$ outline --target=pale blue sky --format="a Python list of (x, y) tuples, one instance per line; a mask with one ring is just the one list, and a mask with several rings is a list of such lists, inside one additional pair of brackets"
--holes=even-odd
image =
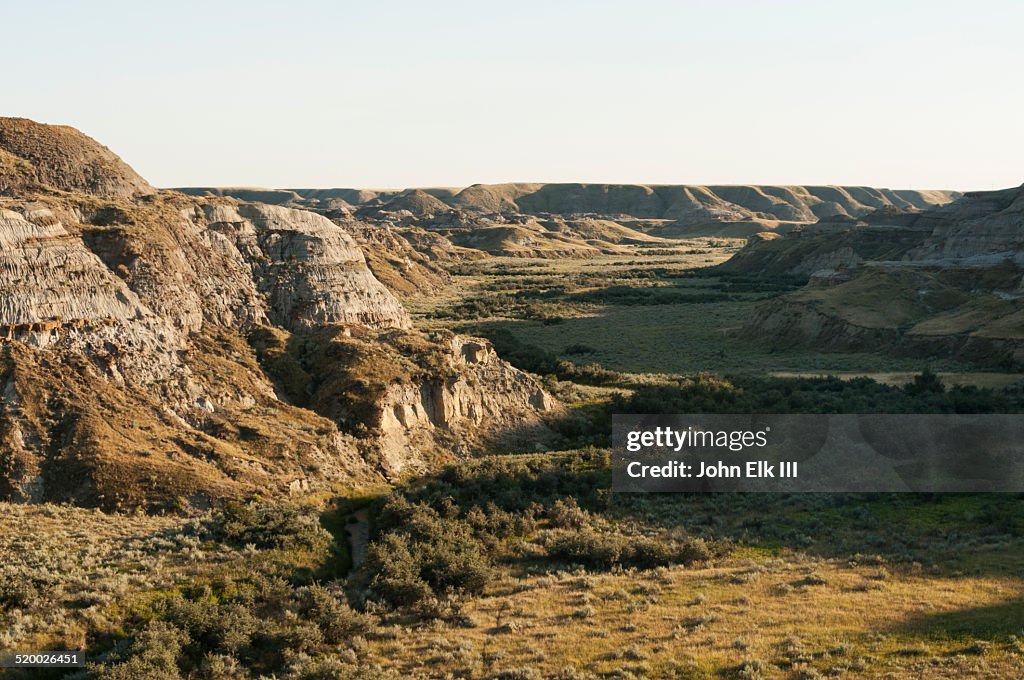
[(1024, 1), (686, 1), (348, 2), (36, 2), (0, 0), (3, 114), (74, 125), (109, 146), (157, 186), (232, 185), (285, 187), (466, 185), (477, 182), (536, 181), (858, 184), (893, 187), (978, 189), (1024, 183), (1024, 38)]

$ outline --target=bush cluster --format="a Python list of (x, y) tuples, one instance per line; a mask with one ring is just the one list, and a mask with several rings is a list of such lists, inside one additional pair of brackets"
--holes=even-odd
[(363, 570), (369, 577), (369, 591), (373, 598), (395, 607), (419, 605), (431, 599), (480, 594), (493, 576), (493, 564), (486, 546), (468, 522), (454, 517), (444, 517), (434, 508), (422, 503), (412, 503), (401, 497), (395, 497), (384, 507), (380, 522), (383, 530), (379, 538), (370, 546)]
[[(211, 517), (199, 531), (207, 538), (236, 545), (257, 557), (245, 568), (141, 600), (126, 615), (127, 628), (138, 632), (123, 639), (98, 639), (91, 655), (100, 661), (89, 669), (89, 676), (103, 680), (150, 678), (173, 680), (186, 677), (237, 678), (317, 665), (324, 656), (375, 631), (375, 618), (352, 607), (340, 584), (315, 582), (309, 570), (295, 570), (286, 558), (281, 561), (271, 555), (307, 555), (313, 546), (321, 556), (329, 555), (330, 534), (319, 526), (316, 511), (289, 504), (230, 503)], [(360, 677), (354, 670), (349, 676)]]
[(422, 616), (433, 602), (480, 594), (494, 575), (496, 563), (519, 560), (556, 566), (577, 565), (603, 570), (619, 567), (651, 568), (669, 565), (686, 565), (711, 558), (711, 548), (702, 540), (674, 536), (663, 530), (648, 536), (622, 530), (607, 514), (606, 496), (598, 490), (607, 487), (609, 471), (606, 452), (588, 449), (557, 456), (532, 456), (493, 458), (451, 466), (423, 483), (398, 490), (379, 511), (376, 537), (360, 570), (370, 598), (393, 607), (416, 609)]
[(332, 541), (331, 535), (320, 525), (318, 512), (314, 509), (290, 504), (263, 504), (256, 502), (245, 503), (236, 501), (227, 503), (213, 518), (208, 526), (211, 537), (227, 545), (242, 546), (250, 545), (260, 548), (279, 548), (284, 549), (307, 548), (324, 548)]
[(103, 661), (92, 669), (92, 675), (101, 680), (152, 678), (208, 677), (211, 665), (247, 669), (284, 669), (299, 655), (313, 656), (328, 653), (337, 646), (372, 632), (376, 626), (373, 617), (352, 609), (341, 589), (314, 583), (300, 586), (255, 572), (213, 586), (206, 586), (191, 592), (176, 592), (157, 600), (148, 611), (137, 613), (133, 627), (138, 633), (114, 645)]
[(694, 538), (679, 541), (663, 537), (634, 536), (611, 532), (602, 532), (588, 529), (580, 532), (560, 532), (549, 535), (545, 546), (550, 557), (569, 563), (597, 569), (609, 569), (616, 566), (649, 569), (661, 566), (677, 565), (687, 565), (708, 560), (713, 556), (704, 539)]
[(906, 386), (884, 385), (868, 378), (845, 380), (836, 377), (814, 378), (786, 378), (743, 376), (724, 378), (708, 375), (678, 381), (674, 384), (639, 386), (631, 396), (615, 396), (609, 408), (612, 413), (929, 413), (1016, 413), (1024, 409), (1024, 387), (1020, 384), (1001, 389), (954, 386), (947, 390), (935, 373), (924, 371)]

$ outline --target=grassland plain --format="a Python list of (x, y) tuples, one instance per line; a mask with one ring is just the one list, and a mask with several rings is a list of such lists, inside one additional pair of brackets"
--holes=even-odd
[(494, 339), (511, 336), (519, 342), (580, 364), (597, 364), (612, 370), (635, 374), (691, 374), (703, 371), (729, 374), (779, 372), (797, 375), (883, 376), (894, 373), (911, 375), (927, 367), (954, 375), (953, 382), (971, 381), (973, 375), (980, 383), (991, 384), (991, 375), (974, 375), (965, 364), (939, 358), (890, 357), (882, 354), (821, 352), (804, 349), (783, 350), (743, 338), (736, 333), (750, 317), (757, 304), (801, 283), (794, 280), (773, 281), (714, 275), (706, 269), (727, 260), (739, 247), (736, 239), (694, 239), (673, 247), (639, 248), (631, 255), (607, 255), (584, 260), (493, 258), (467, 263), (455, 269), (454, 282), (444, 294), (412, 300), (408, 305), (423, 325), (452, 327)]

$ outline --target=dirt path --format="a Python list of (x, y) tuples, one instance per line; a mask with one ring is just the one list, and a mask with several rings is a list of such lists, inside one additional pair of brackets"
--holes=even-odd
[(353, 569), (357, 568), (365, 561), (369, 540), (369, 517), (367, 509), (364, 508), (356, 511), (353, 516), (355, 520), (354, 522), (350, 520), (346, 524), (346, 532), (348, 532)]

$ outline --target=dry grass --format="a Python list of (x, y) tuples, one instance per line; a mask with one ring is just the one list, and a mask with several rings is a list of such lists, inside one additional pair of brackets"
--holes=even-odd
[[(687, 677), (740, 677), (743, 664), (754, 661), (768, 669), (764, 677), (810, 677), (851, 673), (859, 677), (962, 677), (986, 672), (994, 677), (1018, 677), (1024, 670), (1024, 656), (1006, 634), (992, 640), (936, 635), (928, 623), (946, 616), (970, 618), (972, 612), (1006, 607), (1020, 615), (1024, 583), (1020, 578), (965, 577), (954, 579), (909, 573), (890, 574), (880, 581), (878, 568), (792, 556), (787, 559), (734, 560), (707, 569), (669, 569), (604, 575), (571, 573), (505, 579), (464, 609), (470, 628), (439, 625), (401, 633), (401, 654), (395, 654), (393, 640), (371, 640), (369, 649), (378, 662), (417, 677), (469, 672), (472, 677), (527, 666), (550, 678), (568, 667), (605, 677), (628, 672), (641, 676), (666, 677), (689, 668)], [(436, 654), (437, 649), (460, 650), (450, 654)]]
[(0, 608), (0, 650), (78, 649), (84, 646), (87, 630), (111, 630), (119, 625), (114, 615), (118, 604), (133, 593), (165, 589), (194, 570), (203, 562), (222, 560), (230, 551), (215, 554), (200, 551), (198, 541), (186, 534), (190, 519), (136, 515), (110, 516), (99, 511), (65, 506), (0, 504), (0, 555), (4, 555), (0, 573), (0, 583), (28, 588), (19, 601)]

